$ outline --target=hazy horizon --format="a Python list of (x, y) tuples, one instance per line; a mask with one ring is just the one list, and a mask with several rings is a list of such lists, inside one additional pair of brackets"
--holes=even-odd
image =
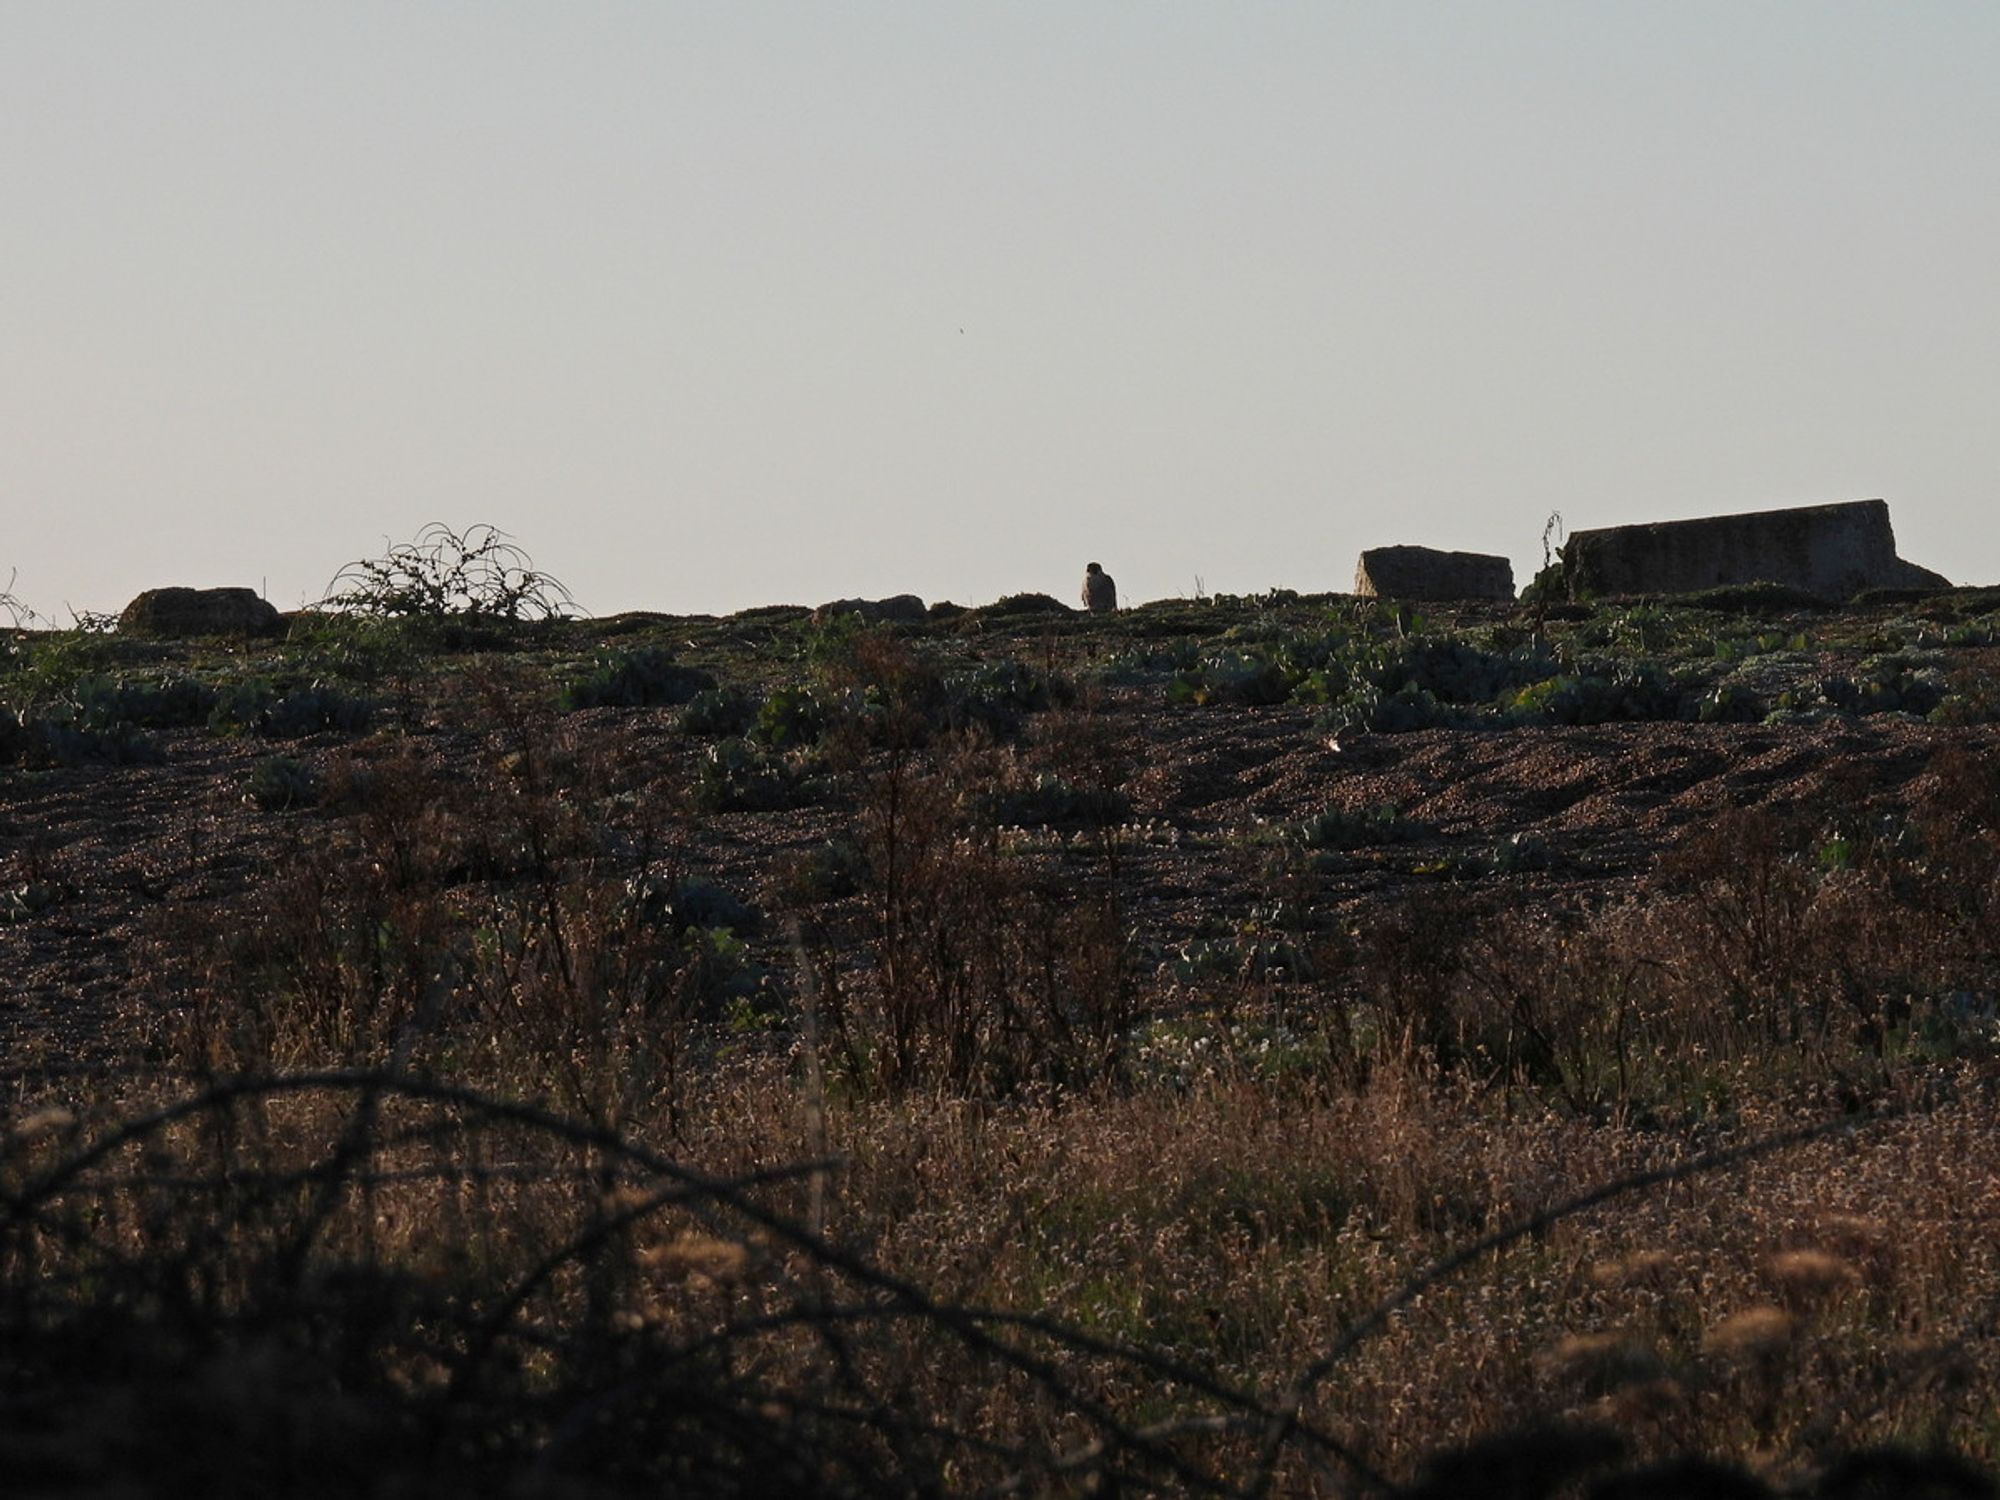
[(1345, 589), (1363, 547), (1406, 543), (1507, 555), (1525, 584), (1551, 511), (1578, 528), (1885, 497), (1903, 556), (1966, 583), (2000, 580), (1996, 161), (2000, 161), (2000, 7), (1974, 3), (1640, 4), (1058, 5), (357, 3), (313, 9), (206, 0), (170, 7), (20, 0), (0, 5), (0, 267), (1, 583), (42, 614), (115, 609), (146, 586), (248, 584), (287, 608), (317, 597), (338, 568), (438, 521), (502, 527), (591, 611), (707, 612), (905, 591), (972, 604), (1031, 589), (1073, 599), (1086, 560), (1101, 560), (1128, 600), (1209, 592)]

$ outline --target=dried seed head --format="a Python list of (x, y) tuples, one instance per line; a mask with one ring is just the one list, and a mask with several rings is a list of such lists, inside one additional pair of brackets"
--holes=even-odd
[(68, 1130), (75, 1125), (75, 1115), (62, 1107), (47, 1107), (28, 1114), (13, 1124), (7, 1132), (9, 1139), (16, 1143), (27, 1143)]
[(1820, 1300), (1855, 1282), (1859, 1278), (1853, 1266), (1841, 1257), (1819, 1249), (1803, 1248), (1778, 1253), (1769, 1262), (1769, 1274), (1783, 1295), (1794, 1302), (1810, 1302)]
[(1612, 1287), (1660, 1281), (1673, 1267), (1673, 1257), (1663, 1249), (1635, 1250), (1621, 1259), (1596, 1262), (1590, 1269), (1590, 1277), (1597, 1285)]
[(1654, 1350), (1640, 1340), (1616, 1331), (1568, 1335), (1541, 1355), (1538, 1361), (1549, 1374), (1582, 1384), (1589, 1391), (1601, 1393), (1659, 1377), (1662, 1366)]
[(1850, 1244), (1876, 1249), (1889, 1239), (1889, 1231), (1880, 1221), (1853, 1214), (1834, 1214), (1821, 1219), (1819, 1225), (1823, 1237), (1844, 1247)]
[(749, 1252), (741, 1243), (690, 1232), (680, 1236), (671, 1242), (642, 1251), (639, 1258), (649, 1268), (676, 1279), (700, 1277), (713, 1282), (740, 1281), (748, 1268)]
[(624, 1184), (613, 1188), (603, 1195), (602, 1202), (605, 1212), (613, 1215), (636, 1209), (642, 1209), (657, 1201), (657, 1190), (642, 1184)]
[(1605, 1398), (1604, 1415), (1609, 1420), (1627, 1422), (1662, 1421), (1675, 1415), (1685, 1404), (1686, 1393), (1678, 1382), (1670, 1378), (1657, 1378), (1625, 1385)]
[(1710, 1352), (1731, 1358), (1764, 1360), (1774, 1358), (1789, 1348), (1796, 1331), (1796, 1320), (1791, 1314), (1776, 1306), (1758, 1306), (1735, 1314), (1708, 1329), (1703, 1336), (1703, 1347)]
[(1830, 1216), (1820, 1221), (1816, 1237), (1830, 1250), (1846, 1259), (1864, 1279), (1877, 1280), (1884, 1274), (1891, 1260), (1895, 1241), (1891, 1231), (1879, 1221), (1859, 1216), (1842, 1214)]

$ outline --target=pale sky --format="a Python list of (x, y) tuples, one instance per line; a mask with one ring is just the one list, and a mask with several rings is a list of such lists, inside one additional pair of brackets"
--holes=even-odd
[(2000, 579), (2000, 5), (1988, 0), (1496, 0), (805, 3), (463, 0), (0, 0), (0, 582), (39, 610), (114, 609), (144, 586), (250, 584), (286, 608), (318, 596), (337, 567), (437, 520), (502, 526), (591, 610), (706, 611), (907, 591), (971, 604), (1032, 588), (1070, 599), (1095, 558), (1132, 600), (1213, 591), (1347, 588), (1362, 547), (1404, 542), (1509, 555), (1526, 583), (1551, 510), (1578, 527), (1884, 496), (1905, 556), (1966, 582)]

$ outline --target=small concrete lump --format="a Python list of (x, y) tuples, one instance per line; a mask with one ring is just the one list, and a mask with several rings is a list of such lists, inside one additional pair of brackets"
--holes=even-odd
[(1116, 586), (1112, 577), (1104, 572), (1100, 564), (1093, 561), (1088, 564), (1082, 587), (1082, 601), (1089, 612), (1107, 612), (1117, 610)]

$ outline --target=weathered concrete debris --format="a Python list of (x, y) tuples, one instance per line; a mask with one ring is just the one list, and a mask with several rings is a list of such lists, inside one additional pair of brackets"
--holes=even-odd
[(1391, 546), (1362, 551), (1357, 566), (1354, 591), (1358, 596), (1418, 600), (1513, 599), (1514, 589), (1511, 562), (1504, 557), (1410, 546)]
[(268, 636), (280, 633), (284, 625), (278, 610), (251, 589), (240, 587), (208, 588), (168, 587), (144, 591), (127, 605), (117, 622), (120, 633), (164, 639), (222, 635)]
[(1947, 578), (1898, 557), (1886, 501), (1875, 499), (1862, 501), (1573, 532), (1562, 550), (1565, 579), (1571, 596), (1694, 592), (1713, 587), (1766, 581), (1794, 587), (1828, 600), (1845, 600), (1868, 588), (1949, 588)]
[(858, 615), (868, 623), (896, 622), (907, 623), (925, 620), (928, 609), (923, 599), (913, 594), (902, 594), (878, 600), (856, 598), (831, 601), (814, 610), (812, 617), (815, 623), (823, 623), (840, 615)]

